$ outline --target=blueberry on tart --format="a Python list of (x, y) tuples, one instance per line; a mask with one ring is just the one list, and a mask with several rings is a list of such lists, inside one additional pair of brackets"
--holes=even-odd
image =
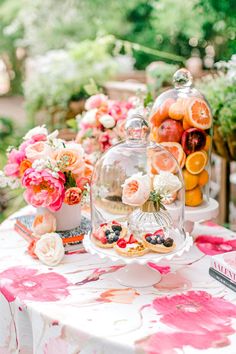
[(92, 234), (92, 241), (98, 246), (102, 248), (112, 248), (119, 240), (124, 238), (126, 236), (127, 232), (127, 231), (126, 227), (115, 221), (110, 222), (112, 223), (104, 223), (100, 225), (98, 229), (94, 232)]
[(145, 246), (146, 247), (155, 252), (160, 253), (169, 253), (173, 251), (176, 247), (176, 244), (175, 244), (173, 239), (169, 237), (166, 238), (162, 229), (158, 230), (153, 233), (149, 233), (145, 234), (142, 236), (142, 240)]

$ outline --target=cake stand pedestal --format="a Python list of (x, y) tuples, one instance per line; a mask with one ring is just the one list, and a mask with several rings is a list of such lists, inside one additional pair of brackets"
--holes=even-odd
[(197, 207), (185, 207), (185, 221), (184, 226), (185, 224), (185, 229), (187, 232), (191, 232), (193, 230), (195, 222), (200, 222), (210, 220), (214, 218), (218, 215), (219, 209), (219, 205), (217, 201), (211, 198), (210, 198), (208, 203), (206, 202), (205, 202), (201, 205)]
[(162, 261), (169, 261), (176, 257), (181, 257), (184, 252), (188, 252), (193, 244), (193, 240), (191, 236), (187, 233), (181, 233), (178, 229), (173, 230), (176, 246), (175, 250), (167, 254), (160, 254), (151, 252), (139, 257), (125, 257), (120, 255), (112, 248), (101, 248), (95, 245), (91, 240), (90, 235), (85, 235), (83, 242), (85, 250), (93, 255), (97, 255), (101, 258), (107, 258), (115, 262), (121, 262), (125, 264), (125, 266), (113, 274), (113, 275), (120, 284), (130, 287), (147, 287), (160, 282), (161, 278), (161, 273), (157, 270), (148, 266), (149, 262), (156, 264)]

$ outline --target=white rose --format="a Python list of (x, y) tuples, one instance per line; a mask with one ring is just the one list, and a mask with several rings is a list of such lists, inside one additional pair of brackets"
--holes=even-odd
[(176, 192), (180, 189), (182, 188), (182, 184), (178, 177), (172, 173), (168, 172), (163, 172), (158, 175), (155, 176), (153, 182), (153, 186), (155, 191), (160, 194), (163, 195), (171, 194)]
[(41, 141), (37, 142), (28, 146), (27, 147), (25, 151), (26, 157), (32, 162), (39, 159), (45, 160), (51, 155), (52, 151), (51, 147), (46, 143), (44, 141)]
[(41, 262), (49, 266), (55, 266), (60, 263), (64, 256), (65, 252), (62, 239), (61, 238), (57, 233), (48, 233), (46, 234), (45, 234), (38, 240), (36, 244), (34, 253), (35, 253)]
[(129, 205), (136, 206), (140, 206), (144, 204), (148, 199), (150, 195), (151, 189), (150, 179), (148, 175), (142, 175), (142, 173), (137, 173), (130, 177), (131, 178), (126, 179), (122, 187), (123, 187), (122, 196), (122, 202)]
[(83, 123), (85, 124), (94, 125), (96, 122), (96, 115), (98, 110), (95, 108), (96, 109), (92, 109), (84, 114), (82, 120)]
[(108, 114), (104, 114), (106, 115), (102, 115), (99, 119), (99, 121), (105, 128), (110, 129), (108, 128), (113, 128), (115, 126), (116, 122), (114, 118), (110, 115)]
[(43, 126), (38, 126), (32, 129), (25, 135), (23, 139), (26, 140), (28, 140), (32, 138), (33, 136), (38, 135), (46, 135), (47, 137), (48, 132), (45, 126), (46, 125), (41, 125)]

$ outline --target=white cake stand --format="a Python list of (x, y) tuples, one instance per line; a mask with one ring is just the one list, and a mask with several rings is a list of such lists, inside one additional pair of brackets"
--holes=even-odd
[(91, 240), (90, 235), (86, 235), (83, 241), (84, 247), (86, 251), (94, 255), (97, 255), (102, 258), (108, 258), (115, 262), (122, 262), (127, 265), (115, 273), (116, 280), (121, 284), (126, 286), (133, 287), (145, 287), (150, 286), (157, 283), (161, 281), (161, 275), (159, 271), (149, 267), (148, 264), (150, 262), (157, 264), (164, 260), (170, 261), (175, 257), (181, 257), (184, 252), (188, 252), (193, 243), (192, 237), (187, 233), (185, 235), (178, 230), (173, 230), (176, 247), (174, 251), (167, 254), (160, 254), (151, 252), (139, 257), (124, 257), (115, 252), (115, 250), (111, 248), (101, 248), (95, 245)]
[(193, 230), (195, 221), (196, 222), (201, 222), (209, 220), (211, 220), (216, 217), (217, 217), (219, 210), (219, 203), (215, 200), (211, 198), (210, 197), (209, 202), (204, 201), (201, 206), (195, 207), (185, 207), (185, 230), (189, 232)]

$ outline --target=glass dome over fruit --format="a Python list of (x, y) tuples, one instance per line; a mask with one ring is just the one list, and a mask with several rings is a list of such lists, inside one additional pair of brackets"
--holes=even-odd
[(91, 209), (92, 223), (91, 240), (95, 246), (101, 250), (105, 248), (109, 249), (116, 255), (132, 257), (142, 256), (149, 252), (164, 253), (177, 252), (185, 240), (185, 234), (183, 230), (184, 212), (184, 187), (181, 169), (173, 155), (164, 148), (149, 140), (149, 128), (147, 122), (140, 114), (135, 113), (126, 122), (126, 140), (109, 149), (96, 163), (91, 184)]
[(190, 73), (185, 69), (180, 69), (173, 75), (174, 88), (162, 93), (155, 101), (150, 117), (150, 121), (152, 130), (151, 135), (151, 139), (160, 144), (173, 154), (180, 165), (182, 169), (185, 185), (185, 205), (192, 207), (196, 207), (209, 200), (209, 189), (208, 184), (209, 178), (212, 118), (211, 110), (207, 102), (201, 93), (192, 87), (192, 78)]

